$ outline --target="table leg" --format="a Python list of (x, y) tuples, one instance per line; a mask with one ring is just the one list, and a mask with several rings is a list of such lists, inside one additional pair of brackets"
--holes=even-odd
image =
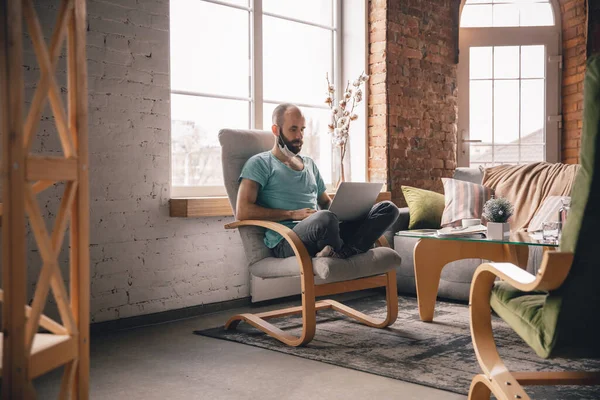
[(416, 244), (414, 250), (414, 268), (419, 314), (422, 321), (429, 322), (433, 320), (435, 306), (442, 269), (450, 262), (470, 258), (476, 258), (500, 262), (511, 262), (514, 258), (520, 263), (524, 262), (526, 267), (528, 254), (527, 246), (513, 246), (522, 247), (526, 250), (518, 249), (512, 250), (502, 244), (479, 241), (475, 242), (445, 240), (422, 238)]

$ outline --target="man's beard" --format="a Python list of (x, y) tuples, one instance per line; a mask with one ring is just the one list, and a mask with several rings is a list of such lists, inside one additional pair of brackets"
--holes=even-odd
[(301, 150), (302, 148), (302, 141), (300, 140), (289, 141), (284, 135), (282, 131), (282, 129), (280, 129), (279, 141), (279, 145), (282, 147), (286, 147), (293, 153), (297, 155)]

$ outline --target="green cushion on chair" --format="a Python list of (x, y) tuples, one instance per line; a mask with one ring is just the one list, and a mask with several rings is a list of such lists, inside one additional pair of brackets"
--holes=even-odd
[(573, 263), (566, 279), (559, 288), (549, 293), (523, 293), (504, 283), (497, 284), (492, 293), (491, 304), (494, 311), (508, 323), (540, 356), (545, 357), (558, 353), (578, 353), (596, 356), (600, 354), (600, 342), (596, 328), (600, 323), (598, 309), (600, 302), (600, 257), (598, 251), (598, 229), (600, 222), (600, 54), (588, 58), (584, 86), (583, 126), (581, 135), (580, 166), (571, 193), (571, 209), (562, 233), (560, 251), (575, 253)]
[(556, 323), (559, 309), (556, 305), (551, 307), (546, 302), (548, 294), (544, 292), (522, 292), (514, 288), (505, 282), (498, 282), (493, 289), (490, 303), (493, 310), (514, 329), (517, 334), (541, 357), (548, 358), (556, 340)]

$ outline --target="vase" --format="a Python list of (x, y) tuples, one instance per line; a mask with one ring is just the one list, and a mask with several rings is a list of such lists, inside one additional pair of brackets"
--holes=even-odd
[(334, 167), (334, 172), (332, 180), (336, 191), (343, 182), (346, 182), (348, 175), (348, 167), (349, 169), (348, 161), (346, 156), (347, 148), (347, 143), (334, 149), (333, 163)]
[(488, 222), (487, 225), (487, 235), (486, 235), (488, 239), (497, 240), (503, 240), (507, 238), (510, 234), (510, 225), (508, 222), (502, 223), (492, 222)]

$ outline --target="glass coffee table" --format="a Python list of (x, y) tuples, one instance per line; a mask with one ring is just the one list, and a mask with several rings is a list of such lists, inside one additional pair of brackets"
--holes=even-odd
[(528, 260), (529, 250), (528, 246), (541, 246), (551, 251), (559, 246), (557, 241), (547, 242), (532, 236), (527, 232), (513, 232), (503, 240), (494, 240), (486, 238), (480, 235), (467, 237), (447, 236), (440, 237), (435, 235), (435, 230), (398, 231), (395, 236), (415, 238), (419, 239), (414, 249), (414, 267), (419, 314), (422, 321), (431, 322), (433, 318), (440, 278), (442, 270), (448, 263), (463, 259), (478, 258), (495, 262), (510, 262), (522, 268), (526, 268)]

